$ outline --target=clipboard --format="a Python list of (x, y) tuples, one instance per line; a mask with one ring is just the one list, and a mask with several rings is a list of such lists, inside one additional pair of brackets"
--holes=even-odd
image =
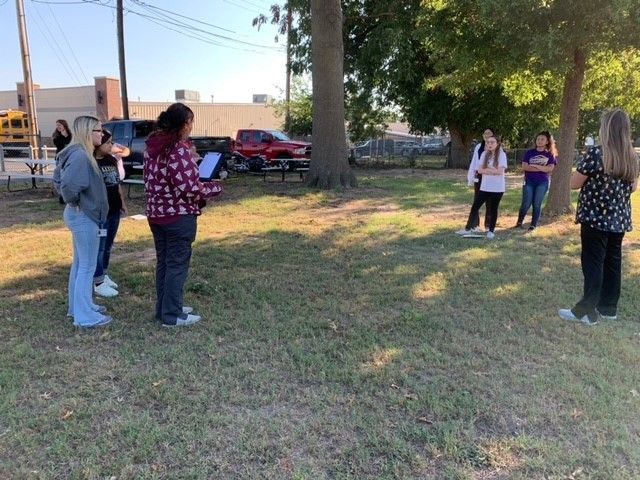
[(215, 178), (218, 174), (222, 166), (222, 153), (218, 152), (208, 152), (204, 157), (201, 162), (199, 166), (199, 176), (201, 181), (210, 181)]

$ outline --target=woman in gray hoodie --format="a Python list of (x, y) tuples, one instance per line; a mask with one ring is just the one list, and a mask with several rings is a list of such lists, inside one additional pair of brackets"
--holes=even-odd
[(73, 126), (73, 142), (58, 154), (58, 162), (54, 174), (54, 185), (66, 204), (63, 216), (66, 225), (72, 233), (73, 249), (73, 262), (69, 277), (68, 292), (69, 298), (68, 315), (74, 319), (74, 325), (88, 328), (106, 325), (112, 321), (111, 317), (105, 315), (106, 307), (95, 304), (92, 299), (93, 287), (93, 279), (99, 247), (100, 235), (104, 233), (103, 226), (109, 209), (105, 185), (99, 168), (93, 156), (94, 148), (100, 144), (102, 137), (102, 125), (98, 119), (90, 116), (81, 116), (75, 119)]

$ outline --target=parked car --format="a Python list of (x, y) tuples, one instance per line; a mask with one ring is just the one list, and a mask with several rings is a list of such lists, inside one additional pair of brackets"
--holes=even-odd
[(395, 142), (397, 141), (386, 139), (372, 139), (360, 142), (357, 142), (351, 150), (351, 158), (358, 159), (364, 157), (371, 157), (390, 156), (395, 154)]
[(435, 138), (427, 140), (421, 145), (420, 150), (421, 154), (428, 155), (446, 155), (449, 149), (450, 141), (446, 138)]
[(269, 167), (280, 166), (280, 161), (284, 159), (288, 159), (288, 169), (303, 168), (308, 168), (311, 156), (311, 144), (307, 142), (292, 140), (282, 132), (276, 130), (260, 129), (241, 129), (237, 131), (235, 142), (235, 151), (248, 159), (254, 159), (259, 158), (263, 160), (263, 165)]
[(229, 166), (232, 162), (235, 142), (230, 136), (192, 136), (189, 139), (195, 148), (198, 155), (202, 158), (208, 153), (213, 152), (217, 152), (222, 153), (221, 171), (228, 171)]
[(408, 156), (417, 155), (421, 153), (420, 145), (413, 141), (399, 140), (395, 141), (394, 153), (397, 155)]
[(139, 175), (143, 172), (138, 168), (134, 168), (134, 166), (142, 166), (143, 162), (143, 153), (146, 147), (145, 142), (150, 133), (152, 132), (155, 126), (155, 122), (151, 120), (118, 120), (103, 123), (103, 127), (111, 132), (113, 141), (126, 147), (130, 150), (130, 154), (123, 158), (123, 164), (125, 171), (125, 178), (133, 174)]

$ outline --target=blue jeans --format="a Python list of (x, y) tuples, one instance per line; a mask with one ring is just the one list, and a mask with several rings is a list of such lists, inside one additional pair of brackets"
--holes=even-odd
[(94, 284), (99, 284), (104, 281), (104, 277), (107, 273), (110, 259), (111, 250), (120, 224), (120, 212), (112, 214), (108, 214), (106, 223), (102, 226), (107, 230), (107, 235), (104, 237), (100, 237), (99, 249), (97, 257), (96, 269), (94, 275)]
[(193, 215), (181, 215), (179, 219), (173, 223), (164, 225), (149, 223), (153, 235), (157, 261), (156, 270), (156, 310), (155, 317), (166, 324), (175, 325), (178, 317), (184, 318), (182, 312), (184, 291), (184, 287), (188, 273), (192, 250), (192, 244), (195, 240), (197, 228), (197, 217)]
[(66, 225), (72, 233), (73, 255), (73, 261), (69, 277), (68, 288), (69, 305), (67, 315), (74, 317), (74, 326), (91, 326), (102, 321), (105, 317), (96, 311), (97, 307), (92, 301), (93, 285), (93, 274), (95, 270), (97, 255), (99, 246), (98, 225), (75, 207), (67, 205), (64, 210), (63, 217)]
[(549, 181), (537, 183), (526, 180), (523, 189), (522, 201), (517, 222), (518, 225), (522, 224), (529, 209), (533, 204), (531, 227), (537, 227), (539, 222), (542, 210), (542, 204), (549, 187)]

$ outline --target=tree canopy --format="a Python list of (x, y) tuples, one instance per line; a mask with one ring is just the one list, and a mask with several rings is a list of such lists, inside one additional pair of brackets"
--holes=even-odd
[[(640, 62), (640, 7), (637, 0), (467, 0), (342, 0), (345, 94), (349, 128), (358, 135), (366, 135), (372, 127), (381, 123), (389, 111), (398, 111), (415, 132), (428, 133), (435, 127), (450, 130), (454, 149), (454, 166), (466, 166), (469, 144), (487, 125), (495, 128), (514, 143), (524, 142), (542, 128), (556, 129), (561, 155), (549, 201), (551, 213), (561, 213), (571, 209), (568, 183), (579, 127), (581, 137), (597, 130), (597, 120), (603, 108), (623, 107), (633, 116), (640, 117), (638, 66)], [(287, 5), (297, 13), (292, 65), (298, 73), (310, 67), (310, 20), (308, 0), (291, 0)], [(579, 113), (584, 121), (579, 125)]]

